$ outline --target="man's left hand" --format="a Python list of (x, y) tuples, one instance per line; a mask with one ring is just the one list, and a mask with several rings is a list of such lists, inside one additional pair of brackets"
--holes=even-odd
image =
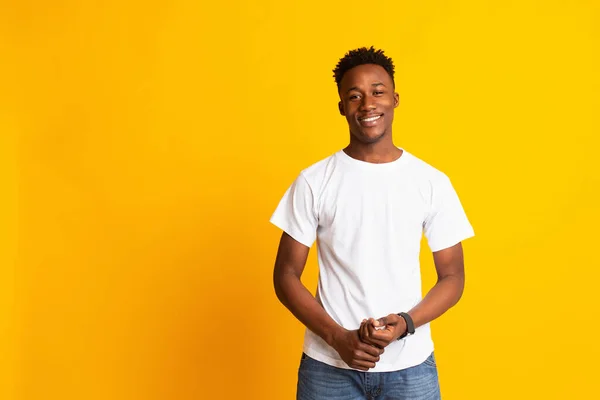
[(371, 318), (367, 320), (363, 320), (359, 329), (359, 336), (362, 341), (366, 343), (377, 347), (384, 348), (397, 339), (407, 330), (406, 321), (400, 316), (396, 314), (388, 314), (390, 315), (377, 319)]

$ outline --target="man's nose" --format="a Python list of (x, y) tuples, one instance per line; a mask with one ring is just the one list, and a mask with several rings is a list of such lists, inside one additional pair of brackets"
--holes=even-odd
[(372, 110), (376, 108), (374, 100), (374, 98), (370, 96), (364, 96), (362, 99), (361, 106), (361, 110), (363, 111), (367, 111)]

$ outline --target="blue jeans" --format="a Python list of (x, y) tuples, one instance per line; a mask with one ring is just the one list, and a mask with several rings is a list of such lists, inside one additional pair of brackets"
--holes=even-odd
[(402, 370), (390, 372), (366, 372), (337, 368), (313, 359), (303, 353), (299, 367), (297, 389), (297, 400), (437, 400), (441, 399), (436, 362), (433, 352), (422, 364)]

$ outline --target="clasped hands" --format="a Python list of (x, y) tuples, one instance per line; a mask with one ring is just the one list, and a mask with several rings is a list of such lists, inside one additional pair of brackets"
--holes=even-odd
[(333, 346), (348, 366), (355, 369), (366, 371), (375, 366), (384, 350), (388, 345), (404, 334), (407, 328), (405, 320), (400, 316), (396, 314), (388, 314), (390, 315), (377, 319), (371, 318), (363, 320), (360, 326), (357, 330), (345, 330), (340, 334), (333, 338)]

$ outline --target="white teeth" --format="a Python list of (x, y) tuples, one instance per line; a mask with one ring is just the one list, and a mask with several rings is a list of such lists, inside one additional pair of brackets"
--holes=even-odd
[(362, 121), (369, 122), (375, 121), (376, 120), (380, 118), (382, 116), (377, 116), (375, 117), (374, 117), (362, 119)]

